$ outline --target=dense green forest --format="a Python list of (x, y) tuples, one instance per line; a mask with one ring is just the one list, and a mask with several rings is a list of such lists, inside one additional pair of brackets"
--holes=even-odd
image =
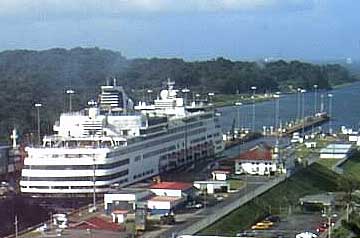
[(90, 99), (96, 97), (99, 85), (103, 84), (111, 78), (116, 77), (118, 82), (135, 95), (141, 95), (140, 91), (146, 88), (158, 89), (168, 77), (176, 81), (178, 87), (188, 87), (201, 92), (207, 92), (211, 91), (224, 94), (247, 93), (251, 86), (257, 86), (259, 92), (267, 90), (275, 90), (290, 91), (299, 87), (311, 89), (315, 83), (321, 88), (326, 89), (338, 84), (350, 82), (357, 80), (345, 68), (337, 64), (327, 65), (317, 65), (296, 61), (289, 62), (281, 60), (267, 63), (263, 62), (255, 62), (233, 61), (222, 58), (200, 61), (188, 62), (181, 59), (127, 59), (118, 52), (96, 48), (75, 48), (70, 50), (62, 49), (53, 49), (41, 51), (19, 50), (0, 52), (0, 83), (1, 87), (0, 100), (0, 138), (7, 138), (12, 128), (16, 127), (21, 133), (28, 134), (35, 131), (36, 125), (36, 111), (33, 103), (42, 103), (41, 112), (41, 123), (42, 133), (49, 133), (52, 129), (52, 125), (59, 115), (69, 105), (65, 91), (70, 88), (76, 91), (73, 97), (73, 107), (77, 110)]

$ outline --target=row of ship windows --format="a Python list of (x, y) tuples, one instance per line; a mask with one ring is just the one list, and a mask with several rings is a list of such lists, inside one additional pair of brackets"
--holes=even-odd
[[(162, 139), (149, 142), (148, 143), (135, 146), (128, 148), (115, 152), (112, 153), (108, 156), (118, 156), (133, 152), (147, 148), (160, 145), (165, 143), (171, 141), (177, 140), (185, 137), (185, 135), (184, 133), (180, 133), (182, 134), (173, 135)], [(206, 128), (199, 128), (201, 129), (196, 129), (189, 132), (187, 133), (196, 135), (197, 134), (204, 133), (206, 130)]]
[(163, 148), (153, 151), (146, 153), (143, 155), (143, 159), (145, 159), (161, 154), (171, 151), (176, 149), (176, 145), (171, 145), (173, 146), (170, 146)]
[[(92, 186), (50, 186), (52, 187), (46, 186), (29, 186), (29, 188), (34, 189), (89, 189), (94, 187)], [(107, 188), (110, 186), (108, 185), (104, 185), (100, 186), (96, 186), (96, 188)], [(21, 186), (21, 188), (27, 188), (27, 186)]]
[(206, 139), (205, 137), (200, 137), (202, 138), (198, 138), (191, 141), (191, 144), (193, 144), (203, 141), (207, 140)]
[[(261, 163), (257, 162), (251, 162), (252, 165), (258, 165)], [(264, 165), (272, 165), (272, 162), (265, 162)], [(237, 163), (240, 165), (242, 165), (242, 162)], [(247, 164), (247, 162), (244, 162), (244, 164)]]
[[(51, 186), (51, 189), (86, 189), (93, 188), (93, 186)], [(29, 188), (40, 189), (49, 189), (49, 186), (29, 186)], [(115, 183), (120, 184), (127, 183), (128, 181), (127, 177), (126, 179), (123, 179)], [(99, 186), (96, 186), (96, 188), (107, 188), (110, 186), (108, 185), (103, 185)], [(21, 186), (22, 188), (26, 188), (26, 186)]]
[(150, 170), (149, 170), (139, 174), (133, 176), (133, 179), (136, 179), (147, 175), (155, 173), (154, 172), (154, 170), (152, 169)]
[[(22, 177), (22, 180), (25, 181), (93, 181), (94, 177), (92, 176), (82, 176), (80, 177)], [(96, 176), (95, 179), (97, 181), (103, 181), (115, 179), (123, 176), (128, 175), (128, 170), (125, 170), (114, 174), (102, 176)]]
[[(24, 165), (24, 169), (44, 170), (90, 170), (94, 169), (92, 165)], [(119, 167), (124, 165), (129, 164), (130, 160), (129, 158), (123, 160), (108, 164), (103, 164), (95, 165), (95, 169), (111, 169)]]

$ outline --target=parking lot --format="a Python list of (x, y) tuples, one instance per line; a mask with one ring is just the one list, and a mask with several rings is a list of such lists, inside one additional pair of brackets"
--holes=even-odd
[(237, 236), (245, 236), (256, 237), (279, 238), (294, 238), (296, 234), (304, 232), (311, 232), (317, 234), (316, 228), (327, 220), (323, 217), (322, 217), (320, 212), (308, 212), (304, 213), (297, 213), (291, 214), (287, 216), (281, 216), (281, 222), (275, 222), (270, 228), (266, 229), (251, 230), (251, 229), (244, 231), (240, 231)]

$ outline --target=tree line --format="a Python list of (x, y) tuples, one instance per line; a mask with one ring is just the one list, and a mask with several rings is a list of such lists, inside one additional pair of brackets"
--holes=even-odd
[(200, 61), (187, 62), (182, 59), (163, 59), (159, 58), (143, 59), (127, 59), (119, 52), (95, 48), (76, 48), (68, 50), (58, 48), (42, 51), (20, 50), (4, 51), (0, 53), (0, 83), (1, 87), (0, 100), (0, 138), (7, 139), (11, 130), (15, 127), (23, 134), (29, 134), (36, 131), (36, 116), (35, 103), (42, 103), (41, 112), (41, 127), (42, 133), (51, 133), (53, 124), (60, 114), (68, 108), (66, 89), (72, 89), (76, 92), (73, 96), (73, 110), (79, 110), (90, 98), (96, 98), (99, 87), (116, 76), (118, 84), (123, 86), (135, 96), (145, 89), (158, 89), (168, 77), (175, 81), (178, 87), (187, 87), (200, 92), (212, 92), (228, 94), (249, 92), (250, 86), (256, 86), (258, 91), (275, 90), (290, 91), (299, 87), (310, 89), (316, 84), (323, 89), (328, 89), (337, 84), (355, 81), (357, 78), (350, 74), (347, 69), (338, 64), (320, 65), (297, 61), (250, 62), (244, 61), (233, 61), (222, 58)]

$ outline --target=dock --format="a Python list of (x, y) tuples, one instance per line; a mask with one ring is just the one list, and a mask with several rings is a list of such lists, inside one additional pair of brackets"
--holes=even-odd
[(295, 132), (299, 132), (302, 130), (306, 130), (310, 128), (311, 127), (315, 127), (320, 125), (330, 120), (330, 118), (327, 113), (318, 113), (313, 116), (309, 116), (304, 118), (304, 119), (295, 124), (288, 127), (284, 128), (281, 134), (283, 135), (281, 136), (288, 136), (294, 133)]

